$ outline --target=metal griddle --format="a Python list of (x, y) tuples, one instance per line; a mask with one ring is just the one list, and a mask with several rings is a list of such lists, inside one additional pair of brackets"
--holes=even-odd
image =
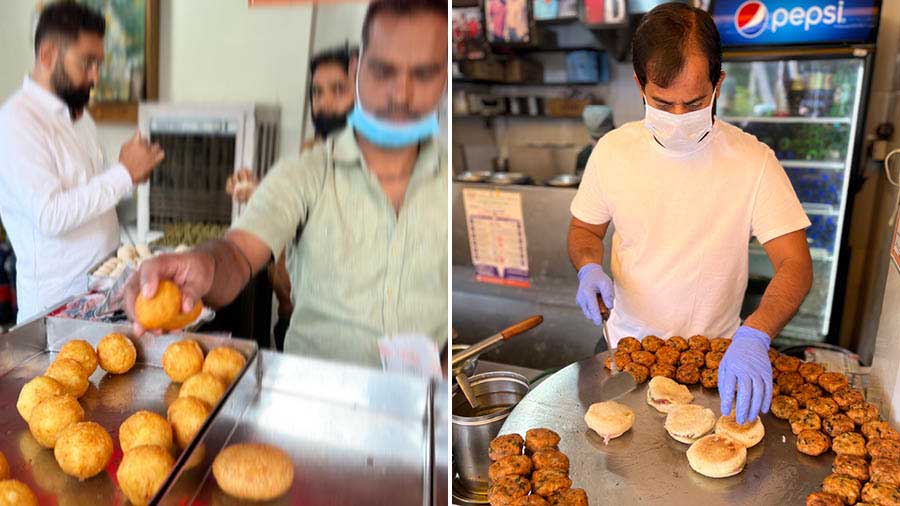
[[(560, 450), (570, 458), (570, 474), (574, 487), (586, 489), (591, 504), (690, 506), (731, 505), (735, 506), (802, 505), (809, 493), (819, 490), (823, 479), (830, 473), (834, 454), (830, 452), (818, 457), (810, 457), (798, 452), (788, 423), (767, 414), (761, 418), (767, 433), (762, 442), (748, 451), (748, 462), (743, 472), (731, 478), (713, 479), (702, 476), (690, 468), (685, 454), (688, 446), (669, 437), (663, 426), (665, 415), (646, 404), (646, 382), (617, 400), (633, 409), (637, 420), (630, 431), (604, 446), (602, 439), (585, 426), (583, 417), (588, 407), (599, 398), (599, 384), (610, 375), (603, 365), (607, 352), (570, 365), (544, 380), (519, 403), (502, 427), (500, 434), (518, 433), (524, 435), (529, 428), (546, 427), (561, 435)], [(690, 388), (697, 403), (719, 412), (719, 392), (696, 385)]]

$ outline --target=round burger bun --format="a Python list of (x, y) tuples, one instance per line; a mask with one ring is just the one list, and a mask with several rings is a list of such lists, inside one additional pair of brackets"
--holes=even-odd
[(665, 376), (656, 376), (649, 382), (647, 390), (647, 403), (662, 413), (669, 413), (675, 406), (680, 405), (688, 404), (693, 401), (693, 397), (688, 388)]
[(609, 440), (620, 436), (632, 428), (636, 416), (628, 406), (612, 401), (605, 402), (595, 403), (590, 406), (584, 417), (585, 423), (600, 436), (604, 438), (604, 443), (607, 445)]
[(716, 421), (715, 413), (710, 409), (699, 405), (689, 404), (684, 405), (675, 405), (667, 415), (665, 423), (665, 428), (671, 437), (677, 441), (687, 444), (692, 444), (698, 439), (711, 431), (715, 425)]
[(686, 453), (691, 468), (699, 474), (712, 478), (723, 478), (733, 476), (741, 472), (746, 464), (747, 452), (746, 448), (727, 436), (711, 434), (703, 437), (693, 443)]
[(765, 434), (765, 430), (761, 421), (758, 417), (752, 422), (741, 425), (737, 424), (735, 416), (733, 413), (727, 416), (723, 416), (719, 418), (715, 425), (715, 434), (724, 435), (729, 437), (745, 447), (750, 448), (759, 443), (763, 438)]

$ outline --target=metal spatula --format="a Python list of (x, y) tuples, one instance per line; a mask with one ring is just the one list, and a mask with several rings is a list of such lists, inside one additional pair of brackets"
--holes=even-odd
[(611, 376), (602, 381), (600, 387), (600, 401), (614, 400), (636, 389), (637, 385), (632, 375), (628, 373), (624, 373), (618, 370), (613, 358), (613, 350), (607, 328), (607, 322), (610, 315), (610, 311), (605, 305), (599, 293), (597, 297), (599, 307), (603, 320), (602, 329), (602, 333), (607, 345), (610, 362)]

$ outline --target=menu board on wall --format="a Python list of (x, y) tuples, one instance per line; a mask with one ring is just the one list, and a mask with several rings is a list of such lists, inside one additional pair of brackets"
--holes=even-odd
[(527, 244), (522, 213), (521, 197), (520, 193), (487, 189), (464, 188), (463, 196), (470, 250), (478, 281), (522, 287), (530, 287), (527, 251)]

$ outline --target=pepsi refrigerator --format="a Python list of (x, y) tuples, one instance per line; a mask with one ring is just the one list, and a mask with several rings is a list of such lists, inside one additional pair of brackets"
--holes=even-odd
[[(871, 0), (714, 0), (710, 9), (721, 36), (725, 55), (724, 70), (727, 74), (717, 104), (717, 116), (751, 134), (774, 149), (812, 223), (807, 233), (814, 269), (813, 287), (797, 314), (783, 330), (781, 337), (837, 343), (849, 261), (848, 230), (853, 198), (861, 182), (859, 164), (866, 107), (879, 22), (880, 2)], [(755, 309), (769, 280), (775, 274), (764, 250), (754, 239), (750, 246), (750, 276), (742, 317)]]

